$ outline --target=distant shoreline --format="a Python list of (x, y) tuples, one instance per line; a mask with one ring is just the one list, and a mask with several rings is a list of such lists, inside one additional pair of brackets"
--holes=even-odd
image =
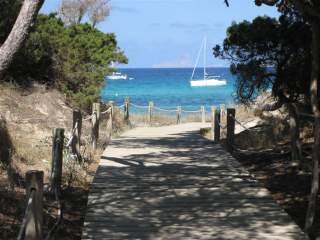
[[(120, 70), (124, 69), (122, 70), (139, 69), (143, 69), (141, 70), (148, 69), (167, 69), (171, 70), (180, 69), (184, 70), (185, 69), (189, 69), (193, 70), (193, 67), (118, 67), (120, 68), (116, 68)], [(229, 69), (229, 67), (207, 67), (207, 69)], [(200, 69), (204, 68), (200, 66), (195, 69)]]

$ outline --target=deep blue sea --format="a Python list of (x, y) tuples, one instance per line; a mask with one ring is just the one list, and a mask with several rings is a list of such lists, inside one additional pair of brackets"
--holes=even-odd
[[(235, 77), (231, 75), (229, 68), (211, 68), (207, 69), (207, 73), (211, 75), (218, 75), (223, 79), (227, 80), (227, 85), (221, 86), (199, 87), (191, 87), (189, 83), (193, 68), (177, 69), (158, 69), (150, 68), (148, 69), (119, 69), (120, 73), (128, 74), (131, 80), (106, 80), (105, 85), (102, 90), (101, 95), (103, 101), (115, 101), (117, 105), (122, 105), (125, 97), (128, 96), (131, 102), (138, 105), (148, 105), (148, 101), (153, 101), (155, 106), (170, 109), (181, 106), (186, 110), (198, 110), (201, 105), (205, 105), (208, 110), (211, 106), (220, 104), (233, 105), (233, 100)], [(203, 76), (203, 69), (198, 68), (196, 71), (194, 79), (201, 79)]]

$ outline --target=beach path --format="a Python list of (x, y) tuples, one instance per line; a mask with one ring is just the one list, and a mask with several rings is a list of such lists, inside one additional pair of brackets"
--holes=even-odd
[(268, 191), (261, 185), (228, 153), (221, 146), (201, 137), (199, 133), (200, 128), (207, 125), (199, 123), (187, 123), (178, 125), (161, 127), (141, 127), (130, 130), (112, 142), (106, 149), (103, 155), (90, 190), (88, 205), (83, 231), (82, 239), (207, 239), (231, 240), (254, 239), (290, 240), (307, 239), (300, 229), (272, 198)]

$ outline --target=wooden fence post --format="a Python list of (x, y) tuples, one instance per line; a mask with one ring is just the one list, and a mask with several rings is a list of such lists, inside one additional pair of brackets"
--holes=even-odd
[(91, 134), (92, 144), (92, 148), (95, 150), (97, 147), (98, 136), (97, 135), (97, 125), (99, 125), (97, 119), (97, 114), (98, 113), (94, 112), (92, 114), (92, 120), (91, 118), (92, 124)]
[(113, 119), (114, 116), (114, 112), (115, 104), (113, 101), (109, 101), (108, 104), (111, 108), (111, 110), (110, 114), (111, 112), (110, 117), (111, 115)]
[(75, 135), (72, 141), (71, 145), (71, 149), (72, 153), (77, 155), (78, 158), (81, 157), (80, 154), (81, 136), (82, 124), (82, 115), (80, 110), (74, 110), (73, 113), (73, 125), (72, 129), (74, 129), (77, 123), (77, 129), (76, 127)]
[(124, 120), (128, 125), (129, 121), (129, 104), (130, 106), (129, 98), (127, 97), (125, 98), (124, 109)]
[(206, 117), (205, 106), (201, 106), (201, 119), (202, 123), (205, 123), (206, 121)]
[(152, 101), (149, 102), (148, 113), (148, 119), (150, 126), (152, 122), (153, 112), (153, 107), (154, 105)]
[(99, 138), (99, 125), (100, 121), (101, 113), (100, 103), (93, 103), (93, 107), (92, 112), (96, 112), (97, 116), (97, 127), (96, 131), (97, 133), (96, 132), (97, 136), (97, 141)]
[(51, 193), (55, 193), (56, 190), (58, 194), (60, 194), (61, 188), (62, 169), (63, 157), (64, 137), (64, 129), (60, 128), (57, 128), (53, 130), (53, 134), (52, 155), (52, 162), (51, 183)]
[(216, 107), (215, 112), (214, 127), (214, 141), (218, 143), (220, 140), (220, 121), (221, 123), (220, 109), (217, 109)]
[(226, 105), (222, 104), (220, 106), (220, 122), (223, 127), (223, 128), (220, 129), (220, 137), (222, 138), (226, 138), (226, 130), (225, 126), (227, 125), (226, 112), (225, 106)]
[(114, 103), (113, 101), (109, 101), (108, 104), (111, 108), (110, 114), (109, 117), (109, 130), (110, 128), (109, 138), (111, 138), (113, 133), (113, 127), (114, 111)]
[(221, 121), (224, 125), (226, 122), (226, 117), (225, 119), (226, 115), (226, 111), (225, 106), (226, 105), (222, 104), (220, 106), (221, 117), (220, 115), (221, 119)]
[(99, 137), (99, 129), (100, 111), (100, 103), (93, 103), (92, 110), (92, 142), (92, 146), (94, 150), (97, 148), (97, 144)]
[(180, 124), (181, 122), (181, 116), (182, 110), (181, 106), (178, 106), (177, 109), (177, 124)]
[(213, 106), (211, 108), (211, 131), (212, 141), (214, 141), (214, 136), (215, 122), (215, 118), (216, 108), (217, 107)]
[(32, 201), (31, 210), (26, 218), (25, 237), (24, 239), (29, 240), (43, 240), (43, 233), (42, 229), (43, 225), (43, 179), (44, 175), (43, 171), (28, 171), (26, 174), (26, 195), (29, 199), (30, 194), (34, 191), (34, 197)]
[(235, 109), (233, 108), (228, 108), (227, 111), (227, 150), (231, 152), (233, 151), (234, 140), (235, 126)]

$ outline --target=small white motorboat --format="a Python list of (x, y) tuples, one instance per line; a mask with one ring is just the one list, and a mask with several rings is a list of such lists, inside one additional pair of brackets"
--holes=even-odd
[(127, 74), (123, 74), (119, 72), (113, 72), (112, 75), (107, 76), (107, 79), (112, 80), (127, 80), (129, 79)]

